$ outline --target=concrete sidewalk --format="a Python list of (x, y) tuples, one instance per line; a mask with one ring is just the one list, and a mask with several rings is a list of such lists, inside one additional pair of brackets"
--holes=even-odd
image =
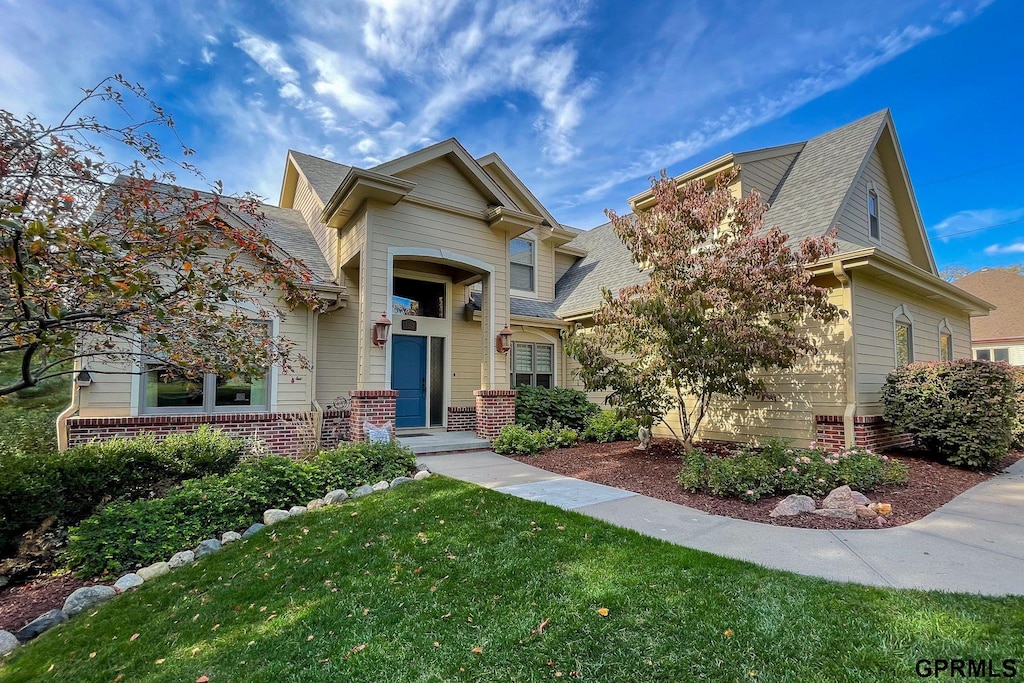
[(627, 491), (558, 475), (487, 451), (418, 458), (434, 472), (509, 494), (571, 510), (680, 545), (793, 572), (835, 580), (881, 586), (965, 592), (995, 595), (1024, 595), (1024, 461), (1019, 462), (1002, 475), (982, 483), (917, 522), (889, 529), (837, 531), (803, 529), (731, 519)]

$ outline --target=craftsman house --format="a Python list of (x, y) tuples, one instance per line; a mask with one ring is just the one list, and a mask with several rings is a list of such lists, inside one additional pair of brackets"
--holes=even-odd
[[(200, 385), (158, 381), (155, 373), (104, 374), (87, 386), (75, 387), (72, 404), (58, 420), (63, 444), (145, 430), (161, 434), (206, 422), (239, 434), (257, 434), (279, 452), (295, 452), (314, 434), (324, 442), (363, 438), (362, 423), (394, 420), (400, 434), (465, 430), (488, 440), (513, 419), (515, 386), (577, 386), (572, 361), (561, 352), (560, 331), (591, 322), (603, 285), (614, 289), (643, 279), (608, 223), (585, 232), (561, 225), (495, 153), (475, 159), (453, 138), (366, 170), (291, 151), (286, 158), (279, 207), (267, 207), (268, 233), (282, 250), (305, 261), (330, 305), (321, 313), (299, 309), (274, 317), (274, 328), (296, 342), (313, 367), (286, 375), (274, 370), (256, 383), (225, 382), (213, 375)], [(860, 443), (883, 446), (891, 440), (880, 423), (879, 389), (889, 369), (911, 361), (970, 356), (970, 316), (988, 313), (987, 303), (939, 279), (889, 112), (882, 111), (805, 142), (724, 156), (678, 177), (679, 182), (736, 169), (735, 192), (745, 194), (756, 188), (771, 205), (767, 220), (797, 238), (838, 228), (840, 253), (812, 269), (819, 282), (832, 288), (834, 301), (852, 315), (828, 329), (808, 330), (819, 337), (822, 353), (773, 381), (782, 400), (773, 402), (721, 401), (708, 421), (704, 437), (747, 441), (779, 436), (804, 444), (815, 439), (837, 445)], [(651, 200), (648, 192), (630, 200), (634, 211), (643, 211)]]

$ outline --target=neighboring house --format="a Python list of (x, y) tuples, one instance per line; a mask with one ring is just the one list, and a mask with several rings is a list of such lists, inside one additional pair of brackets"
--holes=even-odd
[[(206, 422), (239, 434), (257, 434), (279, 451), (294, 452), (305, 433), (321, 432), (326, 442), (362, 438), (362, 421), (395, 420), (400, 431), (472, 431), (489, 440), (514, 417), (514, 386), (578, 386), (571, 360), (562, 353), (560, 331), (590, 324), (603, 286), (614, 288), (644, 280), (609, 224), (584, 232), (561, 225), (495, 153), (476, 159), (453, 138), (366, 170), (291, 151), (287, 156), (279, 208), (267, 207), (270, 235), (285, 252), (303, 259), (319, 280), (315, 285), (333, 302), (325, 313), (295, 310), (273, 322), (314, 363), (311, 369), (284, 376), (274, 369), (263, 382), (227, 386), (215, 376), (189, 390), (144, 374), (102, 375), (88, 387), (76, 389), (72, 408), (62, 416), (69, 442), (146, 430), (163, 433)], [(833, 289), (833, 300), (852, 316), (828, 328), (808, 331), (819, 338), (822, 353), (772, 380), (782, 400), (769, 403), (738, 401), (719, 402), (702, 436), (747, 441), (782, 436), (804, 444), (815, 439), (839, 446), (856, 442), (879, 446), (892, 442), (881, 425), (879, 391), (887, 373), (901, 362), (968, 356), (970, 316), (988, 313), (989, 305), (939, 278), (888, 111), (882, 111), (803, 143), (725, 156), (679, 177), (680, 182), (736, 168), (735, 192), (744, 194), (755, 188), (772, 204), (767, 219), (798, 239), (837, 227), (841, 253), (812, 267), (818, 282)], [(385, 343), (373, 329), (383, 314), (392, 323)], [(643, 211), (650, 203), (649, 193), (631, 199), (634, 210)]]
[(979, 360), (1004, 361), (1016, 366), (1024, 366), (1024, 276), (1016, 268), (985, 268), (956, 280), (956, 286), (995, 305), (995, 309), (989, 316), (971, 319), (971, 335), (974, 358)]

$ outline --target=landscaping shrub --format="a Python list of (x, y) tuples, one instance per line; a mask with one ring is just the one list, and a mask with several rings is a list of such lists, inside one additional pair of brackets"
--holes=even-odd
[(74, 524), (92, 513), (100, 504), (117, 499), (132, 499), (147, 496), (183, 480), (205, 475), (226, 473), (238, 462), (245, 443), (204, 426), (194, 433), (174, 435), (159, 443), (149, 436), (89, 443), (72, 448), (66, 452), (37, 455), (14, 451), (0, 452), (0, 552), (12, 550), (19, 534), (34, 527), (48, 517), (55, 516), (61, 523)]
[(274, 456), (244, 462), (228, 473), (186, 481), (170, 490), (165, 497), (112, 503), (71, 530), (64, 561), (68, 567), (85, 576), (114, 573), (166, 559), (178, 551), (193, 547), (203, 540), (227, 530), (242, 530), (260, 519), (267, 508), (288, 508), (320, 496), (333, 488), (346, 488), (409, 474), (416, 463), (410, 450), (395, 444), (345, 444), (305, 462)]
[(573, 429), (556, 426), (539, 430), (532, 430), (518, 424), (511, 424), (505, 426), (497, 437), (492, 441), (492, 449), (499, 454), (522, 454), (531, 455), (547, 449), (570, 447), (576, 444), (579, 439), (579, 432)]
[(744, 448), (728, 457), (710, 455), (696, 447), (684, 457), (684, 465), (677, 478), (685, 490), (721, 496), (741, 498), (752, 502), (766, 496), (789, 494), (800, 494), (821, 498), (836, 486), (847, 485), (856, 490), (869, 491), (878, 486), (906, 483), (908, 469), (897, 460), (856, 446), (833, 454), (819, 448), (808, 449), (790, 448), (783, 442), (773, 441), (762, 449)]
[(1024, 368), (1016, 367), (1011, 367), (1012, 376), (1014, 381), (1016, 406), (1012, 423), (1011, 434), (1011, 448), (1018, 450), (1024, 449)]
[(608, 443), (616, 441), (635, 441), (638, 437), (638, 423), (635, 419), (626, 417), (621, 418), (613, 411), (602, 411), (591, 418), (583, 432), (583, 439), (587, 441), (593, 441), (601, 443)]
[(1013, 371), (1007, 364), (982, 361), (959, 360), (950, 362), (911, 364), (891, 371), (882, 390), (884, 417), (898, 430), (912, 435), (916, 444), (954, 465), (976, 467), (991, 465), (1005, 457), (1010, 446), (1018, 408), (1018, 400)]
[(578, 390), (567, 388), (521, 387), (517, 389), (516, 404), (516, 422), (529, 429), (536, 430), (560, 426), (580, 431), (584, 430), (590, 420), (601, 408), (589, 401), (586, 394)]

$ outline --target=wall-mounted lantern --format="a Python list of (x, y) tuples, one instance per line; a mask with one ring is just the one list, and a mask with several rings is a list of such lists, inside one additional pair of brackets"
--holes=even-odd
[(374, 322), (373, 327), (373, 344), (379, 347), (386, 345), (388, 338), (390, 329), (392, 322), (387, 318), (385, 313), (382, 313), (381, 317)]
[(496, 349), (499, 353), (507, 354), (511, 351), (513, 331), (506, 325), (498, 334), (495, 339)]
[(93, 381), (91, 374), (87, 368), (83, 367), (76, 376), (75, 381), (77, 386), (81, 388), (87, 387), (91, 385)]

